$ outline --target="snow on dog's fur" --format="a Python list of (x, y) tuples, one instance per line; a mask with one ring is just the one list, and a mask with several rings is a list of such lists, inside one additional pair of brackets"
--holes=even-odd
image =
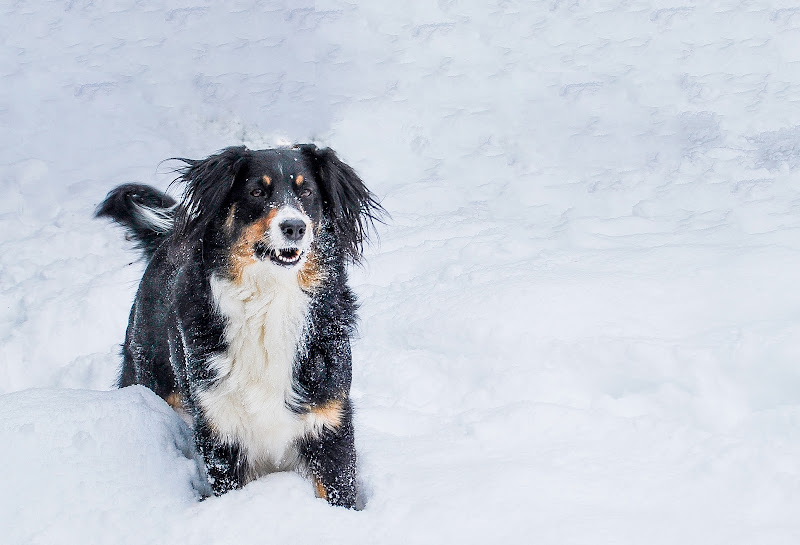
[(112, 191), (96, 212), (123, 224), (149, 260), (133, 306), (124, 345), (119, 387), (143, 383), (171, 404), (193, 427), (196, 445), (204, 457), (209, 479), (217, 495), (270, 471), (296, 469), (309, 473), (318, 495), (335, 505), (356, 506), (356, 455), (353, 442), (352, 408), (349, 399), (351, 375), (350, 337), (354, 331), (356, 300), (347, 284), (346, 262), (359, 260), (367, 227), (383, 210), (353, 170), (338, 159), (332, 150), (303, 145), (287, 148), (253, 151), (240, 147), (228, 148), (204, 160), (186, 160), (180, 180), (187, 184), (181, 204), (151, 187), (129, 183)]

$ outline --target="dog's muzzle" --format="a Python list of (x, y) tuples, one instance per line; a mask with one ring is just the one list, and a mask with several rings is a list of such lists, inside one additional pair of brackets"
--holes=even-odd
[(292, 267), (298, 264), (311, 244), (314, 234), (308, 229), (309, 223), (306, 217), (297, 210), (291, 207), (286, 207), (279, 211), (278, 215), (273, 220), (268, 233), (266, 233), (269, 243), (265, 241), (259, 241), (254, 246), (254, 254), (261, 260), (269, 259), (272, 263), (284, 267)]

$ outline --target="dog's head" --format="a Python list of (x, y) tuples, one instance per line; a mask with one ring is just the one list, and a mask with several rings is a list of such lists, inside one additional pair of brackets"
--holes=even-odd
[(251, 262), (264, 262), (283, 269), (295, 269), (307, 262), (316, 240), (326, 233), (332, 233), (336, 248), (343, 257), (356, 262), (360, 259), (364, 240), (373, 220), (378, 219), (383, 210), (352, 168), (342, 162), (331, 149), (320, 149), (313, 145), (303, 145), (295, 147), (253, 151), (242, 147), (228, 148), (204, 160), (184, 160), (187, 164), (179, 179), (186, 183), (184, 198), (176, 219), (176, 235), (181, 239), (205, 238), (229, 249), (233, 267)]

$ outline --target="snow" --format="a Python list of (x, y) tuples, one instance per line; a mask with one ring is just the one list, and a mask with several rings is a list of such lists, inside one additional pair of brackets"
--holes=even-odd
[[(0, 406), (0, 438), (6, 447), (0, 455), (5, 493), (0, 498), (5, 530), (3, 534), (5, 543), (91, 543), (132, 541), (134, 534), (157, 538), (168, 514), (179, 513), (209, 489), (194, 453), (191, 432), (157, 396), (144, 387), (137, 386), (110, 392), (58, 389), (36, 389), (5, 395)], [(123, 537), (118, 541), (103, 535), (103, 529), (111, 526)]]
[[(73, 1), (0, 5), (0, 126), (0, 355), (1, 531), (7, 543), (285, 543), (324, 539), (332, 543), (486, 543), (507, 540), (543, 543), (795, 544), (800, 540), (800, 291), (795, 288), (800, 262), (800, 48), (800, 10), (784, 0), (617, 0), (296, 2), (239, 0), (225, 3), (115, 0), (101, 3)], [(165, 188), (173, 176), (165, 157), (203, 157), (224, 146), (244, 143), (255, 148), (311, 139), (336, 149), (362, 176), (393, 216), (351, 277), (362, 302), (360, 338), (353, 344), (357, 442), (366, 508), (358, 513), (329, 507), (296, 474), (273, 474), (225, 496), (197, 503), (198, 476), (182, 422), (159, 399), (141, 388), (112, 392), (128, 311), (143, 267), (118, 230), (90, 217), (110, 187), (133, 180)]]

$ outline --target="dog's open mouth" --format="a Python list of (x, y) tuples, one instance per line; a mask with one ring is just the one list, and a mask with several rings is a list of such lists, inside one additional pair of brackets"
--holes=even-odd
[(301, 260), (302, 252), (296, 248), (285, 248), (278, 250), (271, 250), (269, 254), (271, 260), (275, 263), (285, 266), (291, 266), (296, 264)]
[(262, 260), (268, 258), (274, 263), (282, 266), (289, 267), (297, 264), (301, 259), (303, 252), (297, 248), (270, 249), (264, 242), (257, 242), (254, 246), (255, 256)]

